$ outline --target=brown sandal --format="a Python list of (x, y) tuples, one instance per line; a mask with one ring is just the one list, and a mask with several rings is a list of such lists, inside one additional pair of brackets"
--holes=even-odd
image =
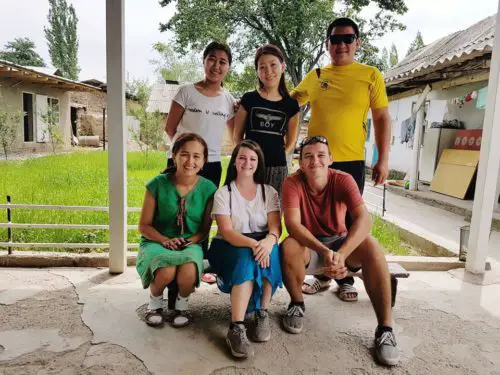
[(159, 327), (163, 325), (164, 323), (163, 310), (164, 309), (161, 308), (154, 310), (149, 310), (146, 315), (145, 317), (145, 321), (147, 325), (154, 327)]
[(176, 328), (179, 328), (184, 327), (190, 324), (191, 322), (191, 317), (188, 310), (184, 311), (182, 311), (176, 310), (172, 322), (171, 320), (171, 325)]

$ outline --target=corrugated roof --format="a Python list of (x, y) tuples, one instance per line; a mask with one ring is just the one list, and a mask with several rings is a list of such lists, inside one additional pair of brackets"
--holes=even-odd
[(496, 19), (496, 14), (477, 23), (466, 29), (453, 33), (434, 42), (412, 53), (397, 65), (383, 75), (388, 87), (393, 82), (405, 81), (407, 79), (437, 70), (442, 67), (452, 65), (459, 60), (462, 61), (484, 54), (491, 53), (493, 47)]
[(157, 110), (162, 113), (167, 114), (169, 111), (172, 100), (177, 92), (179, 85), (177, 84), (169, 84), (163, 82), (154, 84), (149, 98), (147, 109), (148, 112), (152, 112)]
[(67, 91), (101, 91), (98, 88), (52, 74), (43, 72), (39, 67), (26, 67), (4, 60), (0, 60), (0, 66), (1, 78), (6, 78), (15, 79), (21, 81), (39, 84), (46, 84), (53, 88), (66, 90)]
[(25, 68), (42, 73), (44, 74), (57, 76), (61, 77), (62, 75), (59, 69), (51, 67), (44, 67), (28, 66), (24, 66)]

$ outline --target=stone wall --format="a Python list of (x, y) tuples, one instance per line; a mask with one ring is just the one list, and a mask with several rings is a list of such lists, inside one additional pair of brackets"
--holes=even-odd
[[(103, 92), (72, 92), (70, 99), (72, 107), (77, 107), (77, 127), (78, 135), (98, 135), (102, 140), (103, 132), (103, 109), (106, 108), (107, 97), (107, 93)], [(131, 109), (137, 108), (141, 105), (135, 101), (128, 99), (126, 101), (126, 113)]]

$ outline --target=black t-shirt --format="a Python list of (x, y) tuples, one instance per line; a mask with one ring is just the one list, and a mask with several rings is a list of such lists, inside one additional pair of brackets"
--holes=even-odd
[(277, 101), (270, 101), (261, 97), (257, 91), (245, 93), (241, 100), (241, 104), (247, 112), (247, 117), (245, 123), (245, 138), (257, 142), (263, 150), (266, 166), (286, 166), (286, 156), (284, 150), (284, 136), (288, 130), (288, 121), (300, 110), (297, 100), (290, 97)]

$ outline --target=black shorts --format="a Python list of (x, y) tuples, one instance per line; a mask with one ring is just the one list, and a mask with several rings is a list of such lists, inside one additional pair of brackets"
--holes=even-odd
[[(365, 183), (365, 161), (348, 161), (346, 162), (334, 162), (328, 167), (339, 170), (349, 174), (353, 177), (360, 191), (361, 195), (363, 194)], [(352, 225), (352, 219), (348, 212), (346, 214), (345, 223), (348, 231)]]
[(365, 163), (364, 159), (359, 161), (335, 162), (334, 162), (328, 167), (339, 170), (349, 174), (353, 177), (357, 184), (361, 194), (363, 194), (365, 183)]

